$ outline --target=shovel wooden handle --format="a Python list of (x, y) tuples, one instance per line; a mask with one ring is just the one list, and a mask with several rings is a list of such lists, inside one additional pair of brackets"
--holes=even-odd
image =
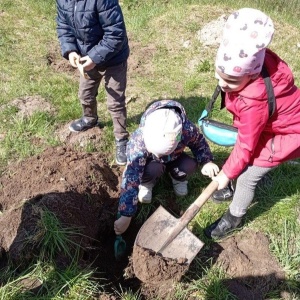
[(190, 207), (193, 205), (195, 205), (199, 207), (199, 209), (201, 208), (217, 189), (218, 187), (218, 182), (212, 180), (211, 182), (205, 189), (191, 205)]
[(214, 181), (212, 181), (199, 196), (188, 208), (183, 215), (182, 215), (177, 224), (173, 229), (169, 236), (158, 252), (160, 252), (164, 250), (177, 236), (197, 214), (201, 208), (211, 196), (213, 193), (218, 187), (218, 182)]

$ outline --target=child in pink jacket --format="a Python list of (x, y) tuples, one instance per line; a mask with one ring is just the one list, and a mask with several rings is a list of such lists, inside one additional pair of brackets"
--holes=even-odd
[[(249, 8), (243, 8), (230, 15), (224, 27), (223, 36), (216, 58), (216, 71), (215, 75), (222, 90), (225, 94), (225, 107), (233, 116), (233, 125), (238, 128), (238, 135), (236, 143), (230, 155), (219, 174), (213, 178), (219, 183), (219, 189), (225, 188), (231, 179), (237, 179), (236, 189), (231, 203), (227, 212), (219, 219), (205, 229), (205, 233), (208, 237), (218, 239), (224, 237), (239, 226), (254, 197), (255, 188), (260, 179), (271, 170), (283, 162), (300, 157), (300, 89), (295, 86), (292, 72), (286, 63), (276, 54), (267, 48), (273, 37), (274, 27), (272, 20), (261, 11)], [(264, 81), (260, 73), (264, 64), (267, 70), (273, 87), (276, 100), (276, 107), (275, 112), (269, 119), (268, 97)]]

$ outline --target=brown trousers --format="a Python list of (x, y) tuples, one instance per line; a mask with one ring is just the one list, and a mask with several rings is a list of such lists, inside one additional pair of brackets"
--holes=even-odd
[(87, 79), (80, 75), (79, 91), (78, 95), (83, 108), (83, 115), (88, 119), (93, 120), (97, 118), (97, 102), (96, 98), (98, 94), (98, 91), (101, 80), (104, 79), (104, 83), (107, 99), (107, 107), (113, 121), (114, 135), (117, 140), (128, 138), (129, 134), (126, 128), (127, 110), (126, 111), (125, 93), (127, 82), (127, 63), (126, 61), (118, 65), (109, 67), (97, 67), (87, 72), (89, 78)]

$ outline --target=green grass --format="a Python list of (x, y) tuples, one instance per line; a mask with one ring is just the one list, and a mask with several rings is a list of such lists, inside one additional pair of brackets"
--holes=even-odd
[[(7, 270), (5, 275), (9, 277), (6, 284), (0, 288), (0, 299), (7, 300), (14, 300), (21, 299), (25, 300), (34, 299), (38, 300), (47, 299), (53, 299), (57, 300), (68, 299), (78, 299), (83, 300), (94, 299), (92, 298), (104, 289), (95, 281), (92, 278), (94, 270), (90, 268), (78, 268), (76, 261), (64, 270), (63, 271), (56, 268), (54, 264), (48, 263), (38, 261), (35, 265), (16, 276), (16, 272), (13, 270)], [(26, 288), (26, 286), (31, 287), (31, 284), (39, 288), (37, 292), (33, 292)]]
[(79, 251), (80, 246), (77, 244), (70, 238), (80, 234), (78, 229), (76, 230), (73, 228), (64, 228), (60, 222), (57, 218), (55, 214), (47, 210), (42, 210), (40, 213), (41, 216), (36, 228), (35, 235), (28, 240), (28, 243), (36, 243), (39, 248), (41, 248), (40, 255), (40, 259), (48, 259), (53, 260), (58, 253), (62, 253), (70, 258), (74, 257), (74, 252)]
[[(11, 266), (1, 270), (1, 282), (6, 282), (0, 288), (0, 299), (10, 300), (19, 299), (77, 299), (86, 300), (91, 299), (103, 291), (103, 286), (100, 284), (101, 280), (94, 281), (93, 277), (96, 272), (89, 266), (83, 267), (78, 264), (81, 247), (73, 241), (72, 237), (80, 235), (79, 229), (63, 227), (55, 215), (46, 209), (39, 210), (40, 218), (34, 233), (23, 242), (31, 245), (34, 248), (40, 248), (38, 256), (32, 262), (31, 266), (21, 272)], [(58, 267), (55, 260), (59, 254), (67, 256), (70, 262), (65, 268)], [(36, 286), (37, 291), (31, 291), (31, 286)]]
[[(128, 129), (130, 133), (137, 128), (140, 117), (146, 106), (155, 99), (170, 98), (181, 102), (186, 109), (189, 118), (196, 123), (217, 84), (214, 75), (214, 59), (217, 47), (204, 47), (197, 38), (197, 32), (207, 23), (242, 7), (254, 7), (263, 10), (273, 18), (276, 30), (271, 46), (293, 69), (296, 83), (300, 86), (300, 59), (298, 43), (300, 43), (300, 0), (263, 0), (228, 0), (224, 1), (210, 0), (173, 0), (160, 2), (154, 1), (123, 0), (122, 5), (134, 61), (140, 61), (140, 69), (133, 70), (128, 81), (127, 97), (134, 99), (128, 103)], [(50, 53), (59, 55), (55, 20), (56, 12), (55, 1), (41, 0), (0, 0), (0, 58), (1, 62), (0, 79), (0, 170), (4, 169), (10, 162), (28, 157), (40, 152), (47, 147), (61, 144), (54, 131), (82, 114), (77, 96), (78, 81), (67, 73), (59, 73), (48, 64), (47, 58)], [(267, 234), (271, 241), (271, 250), (288, 276), (284, 289), (291, 291), (292, 298), (297, 299), (297, 285), (300, 279), (299, 217), (300, 213), (299, 166), (284, 164), (272, 173), (273, 186), (265, 189), (259, 189), (247, 216), (247, 227), (260, 230)], [(30, 269), (21, 273), (9, 268), (0, 274), (0, 279), (7, 284), (0, 286), (0, 299), (89, 299), (102, 288), (92, 280), (94, 270), (78, 268), (76, 258), (65, 271), (58, 270), (52, 262), (46, 263), (43, 256)], [(234, 299), (221, 283), (225, 276), (222, 270), (209, 266), (203, 268), (200, 261), (195, 262), (199, 277), (178, 285), (176, 289), (176, 299), (187, 299), (189, 294), (199, 299)], [(70, 241), (70, 236), (78, 233), (75, 229), (63, 228), (52, 214), (45, 211), (37, 232), (41, 238), (42, 253), (52, 258), (58, 250), (68, 254), (70, 247), (76, 247)], [(85, 151), (100, 151), (106, 154), (109, 161), (113, 162), (114, 144), (112, 122), (106, 108), (105, 90), (101, 85), (98, 97), (100, 118), (105, 125), (100, 145), (87, 144)], [(19, 116), (17, 108), (9, 104), (17, 97), (41, 95), (54, 109), (54, 113), (38, 112), (29, 117)], [(226, 210), (229, 204), (216, 205), (208, 202), (189, 226), (210, 248), (211, 243), (203, 236), (202, 229)], [(190, 195), (182, 200), (175, 199), (184, 211), (209, 182), (198, 172), (189, 179)], [(154, 203), (160, 202), (163, 206), (170, 193), (170, 183), (166, 177), (154, 190)], [(24, 279), (37, 281), (44, 287), (35, 297), (23, 288)], [(210, 144), (218, 164), (228, 156), (230, 149)], [(140, 294), (121, 287), (115, 295), (121, 299), (140, 299)], [(217, 103), (213, 116), (230, 124), (231, 116), (224, 110), (219, 112)], [(141, 223), (149, 216), (150, 206), (143, 206), (136, 219)], [(270, 295), (270, 299), (280, 299), (275, 295)], [(187, 41), (189, 46), (184, 46)]]
[(223, 299), (234, 300), (237, 298), (229, 292), (223, 284), (221, 280), (225, 278), (225, 274), (220, 269), (216, 268), (212, 268), (206, 271), (206, 276), (197, 280), (192, 281), (189, 287), (189, 292), (193, 295), (201, 299)]
[(294, 222), (286, 220), (281, 221), (280, 228), (281, 226), (281, 231), (275, 235), (269, 232), (272, 243), (271, 247), (273, 252), (276, 256), (286, 272), (287, 276), (290, 278), (295, 278), (299, 277), (300, 273), (299, 269), (300, 261), (300, 242), (298, 238), (300, 233), (300, 228)]
[(133, 291), (129, 289), (130, 290), (123, 290), (122, 286), (121, 288), (120, 286), (120, 291), (116, 291), (115, 294), (119, 299), (126, 300), (142, 300), (142, 297), (139, 291), (137, 292), (133, 292)]

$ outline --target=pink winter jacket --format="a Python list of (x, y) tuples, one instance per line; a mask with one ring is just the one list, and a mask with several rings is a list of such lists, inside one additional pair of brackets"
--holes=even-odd
[(292, 73), (287, 64), (274, 53), (267, 48), (265, 59), (265, 65), (269, 73), (272, 83), (276, 100), (277, 107), (273, 116), (269, 119), (267, 95), (264, 82), (261, 76), (251, 82), (241, 92), (226, 93), (225, 100), (225, 105), (228, 111), (233, 114), (233, 125), (238, 128), (238, 134), (237, 141), (228, 159), (222, 169), (229, 179), (235, 179), (244, 169), (248, 165), (254, 165), (264, 167), (273, 167), (287, 160), (300, 157), (300, 89), (295, 86)]

